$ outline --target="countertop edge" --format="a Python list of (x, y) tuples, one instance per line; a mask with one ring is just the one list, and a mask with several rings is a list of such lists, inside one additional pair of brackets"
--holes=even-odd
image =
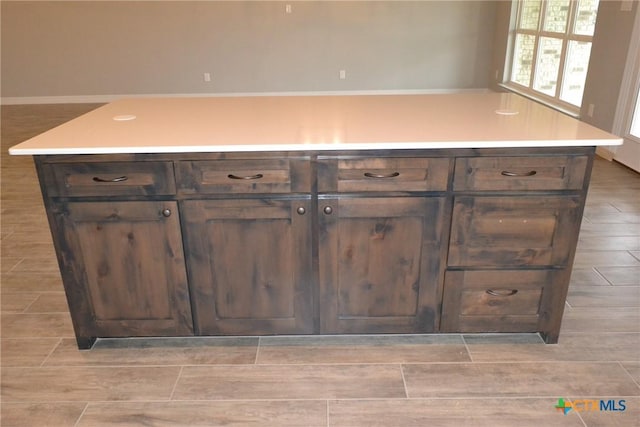
[(414, 142), (368, 143), (314, 144), (276, 144), (254, 145), (202, 145), (191, 146), (187, 145), (163, 146), (93, 147), (55, 148), (21, 148), (13, 147), (8, 150), (10, 155), (74, 155), (107, 154), (143, 154), (241, 152), (305, 151), (375, 150), (413, 150), (460, 149), (510, 148), (578, 147), (591, 146), (618, 146), (623, 144), (623, 138), (614, 139), (572, 140), (536, 141), (470, 141), (466, 142), (454, 141), (430, 142), (426, 143)]

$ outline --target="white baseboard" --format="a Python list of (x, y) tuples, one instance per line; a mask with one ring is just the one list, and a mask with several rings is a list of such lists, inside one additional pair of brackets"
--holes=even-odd
[(596, 148), (596, 155), (608, 161), (612, 161), (615, 154), (615, 152), (610, 150), (608, 147), (600, 146)]
[(180, 94), (176, 93), (168, 94), (132, 94), (110, 95), (89, 95), (67, 96), (45, 96), (23, 97), (0, 97), (0, 105), (39, 104), (106, 103), (125, 98), (155, 98), (178, 97), (228, 97), (251, 96), (310, 96), (333, 95), (409, 95), (432, 94), (467, 93), (486, 93), (491, 91), (486, 88), (474, 88), (472, 89), (435, 89), (425, 90), (421, 89), (417, 90), (373, 90), (351, 91), (302, 91), (280, 92), (251, 92), (209, 93), (198, 93)]

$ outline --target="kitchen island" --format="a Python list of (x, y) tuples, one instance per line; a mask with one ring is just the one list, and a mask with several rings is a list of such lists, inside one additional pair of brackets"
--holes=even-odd
[(10, 149), (10, 154), (34, 156), (79, 348), (90, 348), (97, 337), (230, 335), (480, 332), (539, 332), (548, 344), (557, 342), (596, 145), (621, 145), (621, 139), (514, 94), (485, 93), (432, 95), (291, 96), (127, 99), (111, 103)]

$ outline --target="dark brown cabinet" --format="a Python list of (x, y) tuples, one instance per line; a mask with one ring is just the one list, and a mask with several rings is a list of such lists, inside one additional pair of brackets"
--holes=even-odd
[(243, 200), (189, 200), (184, 203), (184, 228), (196, 330), (199, 335), (222, 335), (313, 333), (313, 322), (311, 232), (312, 216), (310, 199), (285, 200), (264, 198)]
[(192, 322), (177, 203), (168, 201), (146, 201), (104, 202), (72, 202), (59, 204), (53, 212), (62, 272), (79, 345), (90, 346), (94, 337), (119, 337), (134, 336), (183, 335), (192, 333)]
[(539, 332), (548, 343), (557, 342), (587, 190), (594, 149), (587, 147), (557, 148), (325, 151), (318, 152), (202, 153), (36, 156), (36, 163), (79, 347), (89, 349), (96, 337), (344, 333)]
[(445, 275), (441, 325), (442, 332), (540, 332), (545, 340), (550, 343), (557, 341), (586, 192), (585, 182), (590, 165), (589, 156), (577, 155), (538, 156), (493, 156), (456, 159), (453, 187), (455, 191), (448, 257), (448, 269)]
[(449, 253), (449, 266), (477, 267), (490, 266), (566, 266), (569, 260), (572, 238), (579, 232), (580, 200), (577, 196), (535, 195), (526, 198), (510, 196), (487, 197), (481, 196), (472, 196), (456, 197), (454, 202), (451, 237)]
[(448, 222), (445, 218), (445, 197), (368, 197), (348, 199), (330, 198), (320, 200), (320, 248), (319, 252), (321, 333), (389, 333), (434, 332), (438, 325), (439, 287), (442, 261), (444, 256), (442, 241)]

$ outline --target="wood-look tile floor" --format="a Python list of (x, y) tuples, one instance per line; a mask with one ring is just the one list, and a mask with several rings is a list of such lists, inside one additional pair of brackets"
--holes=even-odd
[[(92, 351), (77, 351), (32, 161), (29, 157), (9, 157), (6, 150), (11, 146), (97, 106), (95, 104), (2, 106), (1, 201), (1, 362), (2, 400), (0, 426), (357, 426), (640, 426), (640, 175), (614, 163), (596, 159), (559, 345), (545, 345), (536, 334), (479, 335), (191, 338), (181, 339), (99, 340)], [(554, 407), (560, 399), (625, 399), (626, 411), (571, 411), (565, 416)]]

